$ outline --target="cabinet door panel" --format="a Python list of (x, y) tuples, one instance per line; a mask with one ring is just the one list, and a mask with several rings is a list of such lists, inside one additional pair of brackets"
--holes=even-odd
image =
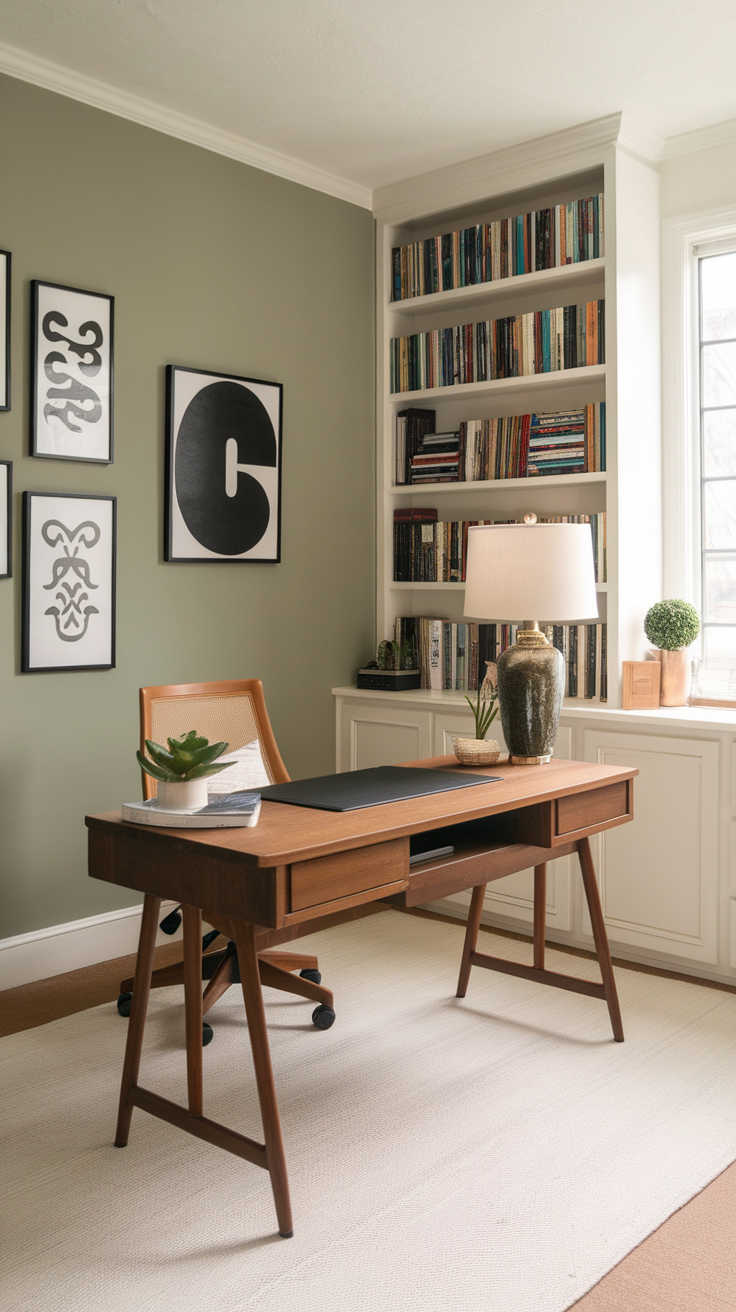
[[(585, 733), (586, 759), (606, 765), (638, 767), (640, 774), (634, 781), (634, 822), (598, 836), (596, 861), (604, 911), (611, 940), (706, 962), (717, 961), (718, 857), (718, 743), (660, 736), (616, 734), (590, 730)], [(591, 935), (587, 910), (583, 918), (583, 933)]]
[(431, 739), (431, 711), (414, 711), (408, 708), (386, 706), (385, 702), (359, 702), (346, 699), (341, 715), (340, 769), (353, 770), (400, 763), (417, 759), (425, 759), (432, 754)]

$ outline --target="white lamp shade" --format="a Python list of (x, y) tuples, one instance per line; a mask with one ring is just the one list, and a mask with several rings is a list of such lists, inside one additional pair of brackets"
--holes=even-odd
[(598, 616), (591, 529), (589, 524), (513, 524), (509, 525), (477, 525), (469, 528), (464, 612), (467, 617), (504, 622), (538, 621), (544, 623), (566, 623), (594, 619)]

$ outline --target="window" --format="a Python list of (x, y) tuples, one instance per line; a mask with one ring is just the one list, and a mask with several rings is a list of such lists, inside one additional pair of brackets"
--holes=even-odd
[(716, 249), (699, 246), (695, 250), (698, 268), (698, 354), (699, 438), (700, 602), (702, 630), (698, 688), (699, 694), (736, 698), (736, 239), (727, 250), (721, 241)]

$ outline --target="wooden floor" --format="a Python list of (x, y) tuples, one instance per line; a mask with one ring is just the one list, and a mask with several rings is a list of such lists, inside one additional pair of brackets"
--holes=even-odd
[[(574, 1307), (574, 1312), (736, 1312), (736, 1167), (735, 1163), (635, 1249)], [(0, 1038), (117, 999), (120, 980), (133, 973), (135, 958), (131, 955), (0, 992)], [(156, 967), (181, 960), (181, 943), (175, 942), (156, 949)], [(702, 987), (726, 988), (730, 987), (702, 981)], [(434, 913), (416, 911), (407, 913), (430, 916)], [(571, 948), (572, 955), (588, 955)], [(736, 1090), (736, 1051), (734, 1065)]]

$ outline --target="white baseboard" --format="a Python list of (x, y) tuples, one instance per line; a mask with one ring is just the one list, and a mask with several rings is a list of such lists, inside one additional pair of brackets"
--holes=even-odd
[[(0, 991), (126, 955), (137, 950), (142, 908), (138, 905), (0, 940)], [(174, 936), (169, 936), (159, 932), (156, 943), (172, 942), (181, 937), (181, 927)], [(161, 919), (176, 905), (172, 902), (162, 902)]]

